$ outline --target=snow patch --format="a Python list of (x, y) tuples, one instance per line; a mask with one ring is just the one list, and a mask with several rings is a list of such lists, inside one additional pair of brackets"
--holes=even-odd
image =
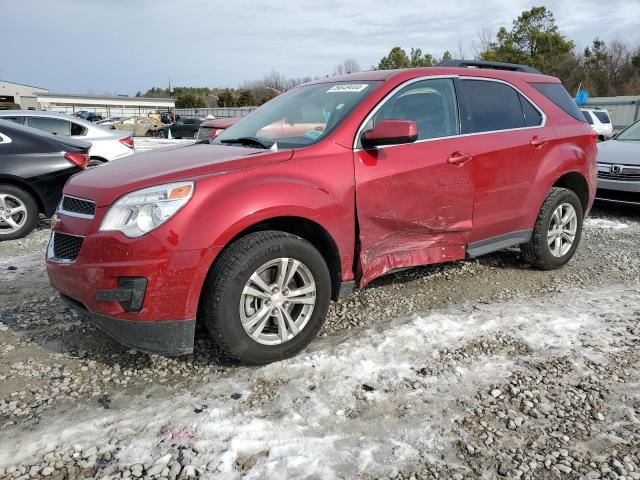
[[(519, 299), (518, 303), (470, 304), (389, 321), (372, 328), (352, 330), (343, 335), (317, 340), (303, 355), (260, 368), (239, 368), (213, 375), (207, 385), (178, 395), (156, 387), (139, 396), (114, 398), (112, 410), (86, 409), (46, 419), (26, 432), (18, 428), (4, 432), (13, 440), (0, 451), (0, 466), (20, 464), (64, 445), (105, 446), (113, 436), (121, 440), (117, 460), (122, 465), (148, 464), (168, 452), (167, 427), (193, 433), (182, 440), (200, 452), (193, 466), (202, 468), (213, 460), (226, 478), (321, 478), (378, 476), (423, 458), (452, 465), (460, 463), (451, 444), (454, 420), (464, 415), (459, 402), (504, 381), (514, 370), (526, 368), (507, 351), (490, 356), (476, 355), (442, 368), (435, 375), (420, 374), (420, 368), (436, 363), (444, 350), (454, 351), (480, 336), (503, 332), (535, 349), (537, 359), (583, 350), (583, 340), (605, 349), (617, 333), (614, 318), (640, 310), (640, 290), (638, 284), (568, 292), (539, 298)], [(245, 472), (238, 471), (238, 459), (251, 459)], [(194, 412), (194, 404), (209, 407), (199, 413)], [(233, 400), (233, 393), (242, 393), (241, 398)]]

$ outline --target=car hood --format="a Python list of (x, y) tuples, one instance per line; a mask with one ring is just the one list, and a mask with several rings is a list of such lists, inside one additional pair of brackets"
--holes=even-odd
[(202, 144), (167, 149), (140, 154), (116, 160), (73, 176), (66, 185), (63, 193), (83, 198), (94, 200), (97, 206), (111, 205), (116, 199), (129, 192), (143, 188), (177, 181), (194, 180), (201, 178), (284, 161), (292, 158), (293, 150), (274, 151), (236, 146)]
[(640, 165), (640, 142), (634, 141), (620, 141), (613, 139), (598, 144), (598, 152), (597, 159), (599, 163), (633, 165)]

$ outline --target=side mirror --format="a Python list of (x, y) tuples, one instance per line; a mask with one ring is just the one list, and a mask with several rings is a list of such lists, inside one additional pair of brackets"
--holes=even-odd
[(408, 120), (382, 120), (370, 130), (363, 132), (361, 137), (361, 141), (363, 148), (368, 149), (374, 148), (379, 146), (411, 143), (417, 140), (418, 136), (418, 130), (415, 122)]

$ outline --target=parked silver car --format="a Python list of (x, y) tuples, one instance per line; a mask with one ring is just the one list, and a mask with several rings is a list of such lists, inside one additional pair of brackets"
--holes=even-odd
[(596, 199), (609, 202), (640, 205), (640, 119), (616, 135), (612, 139), (598, 144), (598, 187)]
[(12, 121), (57, 135), (63, 135), (90, 142), (91, 146), (89, 166), (95, 166), (99, 164), (128, 156), (134, 154), (134, 143), (131, 131), (118, 131), (97, 125), (84, 119), (62, 113), (31, 110), (9, 110), (0, 112), (0, 119)]

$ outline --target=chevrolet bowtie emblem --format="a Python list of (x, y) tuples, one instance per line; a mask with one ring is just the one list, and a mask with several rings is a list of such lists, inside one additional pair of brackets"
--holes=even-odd
[(58, 214), (55, 214), (51, 217), (50, 222), (51, 228), (54, 229), (61, 223), (61, 219), (56, 215)]

